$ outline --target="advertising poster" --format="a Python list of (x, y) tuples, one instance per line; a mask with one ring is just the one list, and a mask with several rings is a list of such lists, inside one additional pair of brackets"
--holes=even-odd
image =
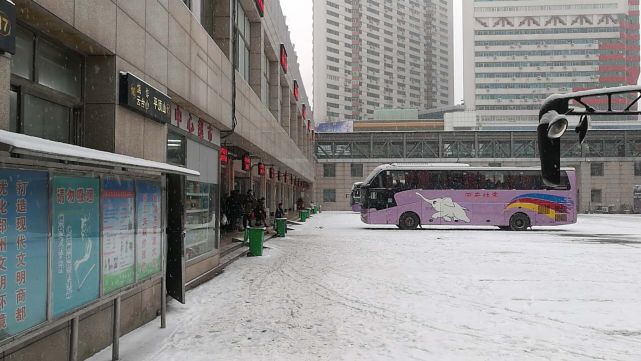
[(0, 169), (0, 340), (24, 331), (46, 320), (47, 261), (48, 251), (47, 235), (48, 221), (48, 172), (7, 169)]
[(122, 287), (131, 284), (135, 281), (134, 268), (135, 254), (134, 207), (135, 195), (134, 182), (130, 180), (123, 180), (116, 178), (105, 178), (101, 192), (102, 208), (103, 240), (102, 266), (103, 270), (103, 290), (105, 294)]
[(136, 181), (136, 205), (137, 211), (136, 246), (136, 254), (137, 276), (139, 280), (155, 274), (161, 271), (162, 252), (161, 225), (161, 188), (160, 183), (149, 181)]
[(98, 178), (70, 177), (57, 176), (53, 178), (52, 201), (52, 274), (53, 315), (59, 316), (80, 306), (98, 298), (99, 294), (100, 258), (100, 210), (99, 206), (100, 188), (100, 182)]

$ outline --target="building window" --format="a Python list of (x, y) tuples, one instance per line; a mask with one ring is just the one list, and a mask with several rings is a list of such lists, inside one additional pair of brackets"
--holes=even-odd
[(323, 202), (336, 202), (336, 190), (334, 189), (323, 189)]
[(362, 178), (363, 176), (363, 164), (357, 163), (352, 163), (351, 166), (351, 176), (355, 178)]
[(72, 109), (28, 94), (24, 98), (25, 105), (23, 115), (26, 120), (22, 126), (22, 132), (25, 134), (64, 143), (71, 143), (71, 137), (73, 133), (73, 129), (71, 129), (72, 119)]
[(192, 0), (183, 0), (184, 3), (190, 10), (192, 5)]
[(323, 164), (323, 173), (324, 177), (336, 177), (336, 164)]
[(185, 165), (186, 153), (185, 137), (174, 132), (169, 131), (167, 135), (167, 162), (171, 164), (183, 166)]
[(82, 57), (50, 42), (39, 38), (36, 61), (36, 67), (38, 70), (38, 83), (47, 87), (78, 98), (81, 98), (82, 64)]
[(83, 105), (82, 96), (83, 72), (84, 60), (83, 56), (70, 50), (24, 28), (18, 26), (16, 53), (11, 62), (12, 83), (10, 90), (10, 130), (55, 141), (74, 144), (80, 144), (78, 125), (82, 117), (81, 110)]
[(634, 166), (634, 175), (637, 176), (641, 176), (641, 161), (635, 161)]
[(591, 192), (591, 202), (594, 203), (602, 203), (602, 191), (599, 189), (592, 189)]
[(241, 5), (239, 0), (237, 0), (236, 5), (237, 9), (235, 26), (237, 34), (237, 47), (235, 56), (236, 64), (236, 69), (245, 80), (249, 82), (250, 54), (250, 23)]
[(591, 163), (591, 176), (604, 176), (604, 168), (603, 163)]

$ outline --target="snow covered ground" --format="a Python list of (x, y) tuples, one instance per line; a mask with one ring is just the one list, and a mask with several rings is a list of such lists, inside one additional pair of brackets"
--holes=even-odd
[[(263, 257), (239, 259), (221, 275), (187, 294), (187, 305), (169, 302), (168, 329), (161, 330), (157, 320), (121, 338), (121, 360), (202, 360), (641, 360), (641, 216), (583, 215), (575, 225), (517, 233), (484, 228), (438, 228), (410, 231), (361, 224), (357, 214), (324, 212), (288, 234), (287, 238), (269, 241)], [(110, 360), (111, 350), (107, 349), (92, 357), (93, 361)]]

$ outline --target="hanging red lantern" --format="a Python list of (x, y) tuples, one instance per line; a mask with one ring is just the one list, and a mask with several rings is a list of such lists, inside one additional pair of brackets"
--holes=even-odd
[(221, 146), (219, 154), (220, 160), (221, 165), (227, 165), (229, 161), (229, 152), (227, 148)]
[(244, 154), (242, 158), (242, 168), (240, 168), (244, 171), (250, 171), (251, 169), (251, 159), (249, 154)]

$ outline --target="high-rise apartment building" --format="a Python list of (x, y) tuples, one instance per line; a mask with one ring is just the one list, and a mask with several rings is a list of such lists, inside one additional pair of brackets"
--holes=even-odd
[(452, 25), (453, 7), (452, 0), (314, 0), (314, 19), (313, 30), (314, 52), (314, 98), (315, 118), (317, 122), (345, 120), (370, 119), (377, 108), (406, 108), (429, 109), (453, 103), (453, 46)]
[(637, 84), (639, 72), (639, 0), (633, 0), (525, 0), (515, 1), (487, 0), (463, 0), (464, 76), (466, 110), (476, 112), (477, 127), (481, 129), (492, 129), (536, 126), (539, 108), (543, 100), (551, 94), (597, 88)]

